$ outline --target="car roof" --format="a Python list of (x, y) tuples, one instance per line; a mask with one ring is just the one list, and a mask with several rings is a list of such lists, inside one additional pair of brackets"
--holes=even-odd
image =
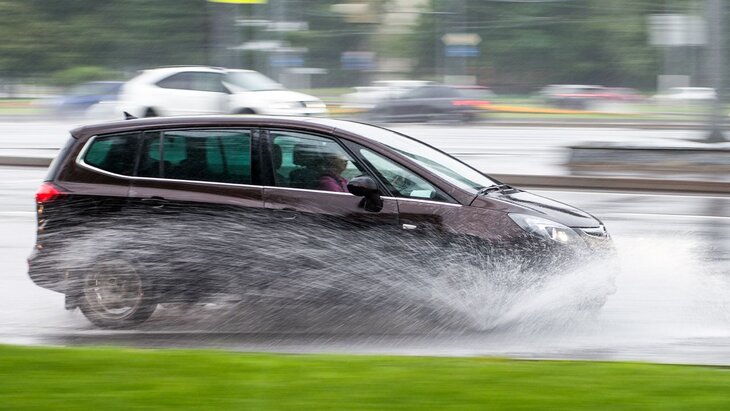
[(354, 129), (359, 129), (366, 124), (352, 121), (327, 118), (311, 117), (281, 116), (247, 115), (210, 115), (206, 116), (185, 116), (145, 118), (115, 121), (82, 126), (71, 130), (71, 134), (77, 138), (85, 138), (95, 135), (131, 131), (142, 129), (156, 129), (190, 127), (236, 127), (240, 126), (257, 127), (295, 127), (326, 132), (331, 132), (336, 129), (355, 133)]
[(204, 66), (169, 66), (165, 67), (160, 67), (141, 70), (140, 75), (138, 76), (166, 77), (166, 76), (182, 72), (192, 71), (197, 72), (223, 73), (230, 72), (254, 72), (254, 70), (238, 69), (231, 69), (222, 67)]

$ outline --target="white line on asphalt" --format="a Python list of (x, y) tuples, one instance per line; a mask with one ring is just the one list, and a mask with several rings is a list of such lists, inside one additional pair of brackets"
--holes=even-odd
[(36, 212), (34, 211), (0, 211), (0, 216), (17, 216), (26, 217), (35, 216)]
[[(694, 194), (689, 192), (685, 193), (644, 193), (620, 191), (603, 192), (597, 191), (588, 191), (589, 189), (580, 190), (575, 188), (567, 187), (564, 189), (560, 190), (545, 188), (535, 188), (528, 191), (534, 192), (571, 192), (578, 193), (582, 196), (585, 195), (595, 195), (604, 196), (608, 195), (613, 196), (622, 195), (636, 197), (671, 197), (675, 198), (680, 197), (690, 197), (694, 199), (715, 199), (730, 200), (730, 196), (714, 196), (698, 194)], [(599, 186), (593, 189), (600, 189)]]
[(720, 220), (730, 220), (730, 216), (707, 216), (697, 215), (675, 214), (663, 214), (641, 213), (602, 213), (600, 217), (608, 218), (615, 217), (613, 218), (622, 217), (639, 217), (662, 218), (676, 218), (697, 219)]

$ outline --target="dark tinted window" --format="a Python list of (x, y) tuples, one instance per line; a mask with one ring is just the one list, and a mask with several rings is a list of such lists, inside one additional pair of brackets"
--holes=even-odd
[(218, 73), (202, 72), (198, 72), (194, 74), (193, 72), (191, 89), (200, 91), (217, 92), (221, 92), (221, 93), (226, 91), (222, 83), (223, 75)]
[(133, 171), (137, 145), (137, 139), (138, 133), (128, 133), (124, 134), (96, 137), (92, 142), (84, 157), (84, 162), (87, 164), (109, 172), (125, 175), (131, 175)]
[(45, 181), (50, 181), (55, 179), (63, 162), (65, 161), (67, 156), (71, 149), (75, 144), (77, 140), (73, 137), (69, 137), (64, 145), (53, 160), (49, 166), (45, 179)]
[(208, 72), (183, 72), (172, 75), (158, 82), (157, 85), (162, 88), (189, 90), (216, 92), (227, 92), (222, 83), (223, 74)]
[(138, 172), (138, 176), (200, 181), (246, 184), (250, 184), (252, 180), (251, 163), (251, 133), (247, 130), (186, 130), (147, 134), (145, 138)]
[(405, 95), (404, 98), (439, 98), (454, 97), (458, 96), (458, 92), (451, 87), (443, 86), (424, 86), (426, 87), (421, 87), (410, 92)]
[(346, 191), (346, 183), (353, 177), (363, 174), (358, 165), (350, 155), (335, 141), (329, 138), (304, 133), (289, 131), (271, 131), (272, 143), (272, 162), (275, 173), (275, 181), (277, 186), (330, 191), (335, 191), (330, 183), (333, 181), (340, 186), (338, 191)]
[(178, 73), (159, 81), (157, 85), (162, 88), (177, 89), (191, 89), (193, 81), (193, 73), (187, 72)]
[(454, 202), (446, 194), (429, 182), (403, 166), (375, 152), (356, 143), (349, 143), (348, 145), (356, 150), (387, 185), (389, 189), (395, 196), (409, 198), (448, 202)]

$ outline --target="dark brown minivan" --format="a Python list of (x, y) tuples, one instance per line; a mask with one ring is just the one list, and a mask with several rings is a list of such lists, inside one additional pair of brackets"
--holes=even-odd
[[(449, 272), (455, 264), (463, 264), (491, 276), (498, 262), (517, 261), (521, 272), (532, 269), (554, 272), (611, 251), (611, 241), (601, 221), (580, 210), (503, 184), (438, 150), (395, 131), (361, 123), (328, 119), (244, 116), (136, 119), (77, 128), (50, 167), (48, 175), (36, 195), (38, 222), (37, 244), (29, 260), (29, 275), (37, 285), (66, 294), (66, 309), (80, 308), (91, 323), (112, 329), (145, 322), (160, 303), (179, 302), (193, 303), (223, 295), (300, 300), (354, 301), (382, 298), (399, 298), (404, 271), (413, 272), (412, 281)], [(383, 284), (400, 284), (383, 291)]]

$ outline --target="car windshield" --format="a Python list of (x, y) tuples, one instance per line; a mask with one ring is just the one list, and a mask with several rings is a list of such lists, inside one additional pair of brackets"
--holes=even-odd
[(475, 194), (482, 188), (495, 185), (497, 182), (462, 162), (415, 139), (406, 136), (389, 130), (364, 124), (353, 124), (349, 130), (369, 137), (384, 144), (399, 153), (413, 160), (430, 171), (460, 188)]
[(262, 74), (257, 72), (239, 71), (241, 72), (231, 72), (227, 73), (224, 79), (224, 82), (233, 86), (239, 88), (251, 91), (282, 90), (283, 86)]

